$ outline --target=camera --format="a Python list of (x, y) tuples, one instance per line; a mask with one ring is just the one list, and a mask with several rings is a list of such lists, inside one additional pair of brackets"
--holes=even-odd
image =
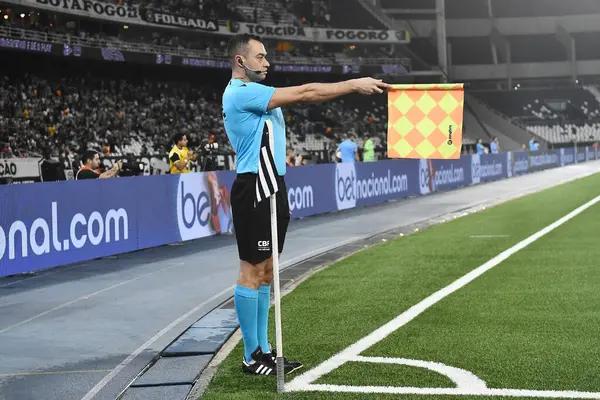
[(198, 153), (201, 158), (199, 159), (198, 163), (200, 167), (200, 171), (214, 171), (218, 169), (218, 163), (215, 156), (219, 155), (219, 144), (213, 140), (206, 139), (196, 148), (196, 152)]
[(139, 176), (143, 174), (144, 168), (144, 163), (139, 162), (132, 158), (126, 158), (122, 160), (122, 167), (118, 175), (122, 177)]
[(211, 142), (207, 140), (204, 140), (201, 145), (196, 148), (196, 152), (197, 152), (201, 155), (211, 154), (214, 152), (218, 151), (219, 147), (218, 143), (214, 142)]

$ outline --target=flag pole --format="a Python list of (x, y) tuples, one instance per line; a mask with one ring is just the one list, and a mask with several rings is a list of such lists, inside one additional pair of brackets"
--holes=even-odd
[[(273, 263), (273, 274), (274, 278), (273, 283), (274, 287), (275, 319), (276, 343), (276, 361), (277, 383), (277, 392), (283, 392), (285, 383), (284, 374), (283, 350), (280, 302), (281, 297), (280, 290), (279, 265), (278, 227), (277, 224), (277, 211), (276, 192), (270, 196), (271, 224), (271, 244)], [(272, 154), (274, 155), (274, 138), (271, 120), (266, 120), (269, 130), (269, 146)]]

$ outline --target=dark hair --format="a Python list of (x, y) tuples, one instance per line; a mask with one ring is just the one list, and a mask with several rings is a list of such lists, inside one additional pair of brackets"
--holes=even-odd
[(95, 157), (98, 152), (91, 150), (86, 150), (83, 154), (82, 158), (83, 164), (86, 164), (88, 160), (93, 161)]
[(174, 144), (178, 144), (178, 142), (182, 140), (185, 135), (186, 134), (180, 133), (176, 133), (173, 137), (173, 142)]
[(232, 60), (234, 56), (239, 53), (240, 48), (247, 46), (251, 40), (255, 40), (262, 43), (262, 39), (257, 35), (245, 33), (243, 34), (239, 34), (234, 36), (228, 41), (227, 48), (227, 54)]

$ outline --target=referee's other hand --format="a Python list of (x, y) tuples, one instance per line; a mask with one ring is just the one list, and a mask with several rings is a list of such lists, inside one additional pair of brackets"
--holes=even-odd
[(380, 94), (383, 93), (384, 89), (388, 89), (392, 87), (392, 85), (386, 83), (381, 80), (376, 79), (368, 77), (364, 77), (366, 78), (362, 78), (351, 80), (355, 88), (355, 92), (364, 95)]

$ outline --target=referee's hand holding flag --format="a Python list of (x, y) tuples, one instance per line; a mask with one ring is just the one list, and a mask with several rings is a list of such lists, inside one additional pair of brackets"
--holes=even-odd
[[(240, 262), (240, 273), (234, 293), (234, 302), (244, 343), (243, 371), (250, 374), (278, 376), (278, 391), (283, 390), (283, 374), (292, 372), (302, 367), (302, 363), (289, 361), (283, 357), (279, 302), (278, 257), (283, 249), (290, 217), (290, 213), (284, 176), (286, 172), (286, 153), (285, 120), (280, 107), (297, 103), (319, 103), (353, 93), (365, 95), (381, 94), (392, 86), (377, 79), (369, 78), (353, 79), (335, 83), (311, 83), (298, 86), (276, 88), (260, 84), (268, 74), (267, 52), (260, 38), (254, 35), (242, 34), (231, 37), (228, 46), (228, 52), (232, 65), (232, 77), (226, 87), (222, 98), (224, 127), (236, 155), (236, 177), (231, 190), (231, 206)], [(277, 355), (273, 354), (267, 335), (271, 283), (274, 278), (275, 315)]]

